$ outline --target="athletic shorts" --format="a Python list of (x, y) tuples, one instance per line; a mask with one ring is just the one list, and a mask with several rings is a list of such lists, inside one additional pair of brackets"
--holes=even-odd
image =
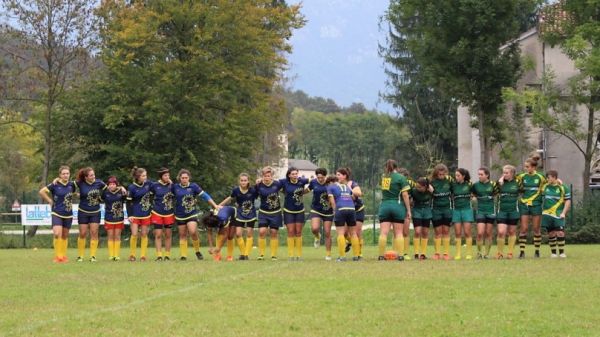
[(426, 208), (412, 208), (412, 218), (414, 219), (418, 219), (431, 220), (433, 216), (432, 215), (432, 209), (428, 207)]
[[(169, 215), (160, 215), (152, 213), (151, 217), (151, 221), (155, 226), (156, 229), (158, 224), (158, 226), (159, 226), (163, 225), (168, 228), (175, 223), (175, 218), (173, 214)], [(162, 228), (161, 226), (159, 229)]]
[(473, 223), (475, 219), (474, 218), (474, 214), (473, 209), (469, 208), (464, 208), (466, 209), (454, 209), (452, 213), (452, 222), (455, 223), (459, 223), (468, 222)]
[(477, 211), (476, 214), (476, 222), (479, 223), (494, 223), (496, 219), (496, 215), (494, 213), (482, 212)]
[(365, 217), (364, 208), (363, 210), (356, 212), (355, 210), (355, 216), (356, 222), (364, 222)]
[(378, 217), (380, 222), (391, 222), (400, 223), (404, 222), (406, 215), (406, 210), (404, 205), (398, 203), (398, 201), (392, 200), (387, 200), (382, 202), (379, 209)]
[(447, 226), (451, 226), (452, 224), (452, 218), (453, 214), (452, 209), (439, 209), (433, 208), (432, 211), (432, 216), (433, 226), (436, 227), (443, 226), (441, 225)]
[(346, 225), (347, 226), (352, 227), (356, 225), (356, 221), (355, 212), (354, 210), (339, 210), (335, 212), (334, 218), (334, 222), (336, 227), (342, 226), (342, 227)]
[(303, 211), (299, 213), (292, 213), (286, 212), (284, 209), (283, 213), (283, 217), (285, 225), (291, 224), (300, 223), (304, 224), (305, 220), (305, 216)]
[(104, 228), (105, 226), (105, 230), (107, 230), (120, 229), (120, 230), (124, 229), (124, 223), (122, 222), (118, 223), (115, 223), (111, 224), (105, 223)]
[(61, 227), (66, 228), (70, 229), (72, 226), (73, 219), (72, 217), (68, 218), (64, 218), (57, 216), (53, 214), (51, 217), (52, 221), (52, 227), (57, 226), (63, 226)]
[(555, 231), (564, 231), (565, 222), (565, 218), (557, 218), (549, 215), (543, 214), (542, 217), (542, 225), (548, 232)]
[(100, 212), (94, 213), (87, 213), (80, 211), (79, 211), (77, 216), (78, 220), (78, 224), (83, 225), (87, 225), (92, 223), (97, 224), (101, 223), (100, 222)]
[(428, 228), (429, 227), (431, 223), (431, 219), (413, 218), (413, 227), (424, 227)]
[(252, 220), (248, 221), (244, 220), (243, 221), (239, 219), (235, 219), (233, 222), (233, 226), (235, 227), (250, 228), (254, 228), (256, 221), (257, 220)]
[(315, 218), (319, 218), (324, 222), (329, 221), (333, 221), (333, 214), (329, 215), (325, 215), (317, 213), (311, 211), (310, 217), (311, 219)]
[(282, 227), (282, 223), (283, 221), (281, 212), (279, 212), (272, 214), (267, 214), (260, 212), (259, 211), (258, 218), (258, 226), (259, 228), (268, 227), (272, 229), (278, 229)]
[(526, 215), (537, 216), (542, 215), (542, 206), (541, 204), (537, 204), (530, 206), (527, 205), (523, 203), (519, 202), (519, 211), (521, 216)]
[(506, 212), (498, 211), (497, 215), (496, 216), (497, 220), (497, 224), (504, 224), (516, 226), (520, 218), (520, 213), (517, 211), (510, 212)]
[(149, 217), (145, 218), (134, 218), (132, 222), (132, 224), (136, 224), (140, 226), (147, 226), (151, 225), (151, 218)]

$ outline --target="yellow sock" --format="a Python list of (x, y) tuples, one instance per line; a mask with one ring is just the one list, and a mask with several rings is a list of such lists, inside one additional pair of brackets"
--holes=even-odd
[(272, 239), (270, 240), (271, 256), (273, 257), (277, 257), (277, 254), (279, 243), (278, 239)]
[(85, 253), (86, 241), (86, 239), (84, 238), (78, 237), (77, 240), (77, 242), (78, 256), (83, 258)]
[(249, 256), (252, 250), (253, 246), (253, 237), (247, 237), (245, 243), (245, 255), (248, 256)]
[(53, 240), (54, 254), (56, 258), (61, 257), (61, 239), (59, 238), (54, 238)]
[(450, 243), (450, 237), (444, 237), (446, 238), (442, 238), (443, 246), (443, 251), (445, 255), (449, 255)]
[(221, 234), (218, 234), (216, 240), (216, 247), (223, 247), (224, 243), (225, 236)]
[(345, 257), (346, 254), (345, 251), (346, 240), (344, 236), (342, 235), (338, 235), (337, 240), (337, 242), (339, 254), (340, 257)]
[(109, 255), (109, 258), (112, 258), (114, 255), (114, 241), (112, 240), (108, 240), (107, 243)]
[(476, 240), (477, 248), (478, 253), (482, 253), (484, 243), (483, 240)]
[(466, 254), (472, 256), (472, 237), (468, 237), (470, 238), (465, 238), (466, 244), (466, 250), (467, 250)]
[(142, 257), (146, 257), (147, 250), (148, 244), (148, 237), (146, 236), (144, 237), (142, 237), (140, 241), (141, 252), (140, 255)]
[(99, 242), (97, 241), (99, 240), (90, 240), (90, 256), (91, 256), (95, 257), (97, 252)]
[(64, 239), (62, 239), (61, 251), (62, 257), (66, 257), (67, 256), (68, 246), (68, 237)]
[(427, 254), (428, 238), (421, 238), (420, 242), (421, 246), (420, 249), (420, 254), (424, 255), (428, 255)]
[(364, 240), (361, 236), (360, 241), (360, 256), (362, 256), (362, 249), (364, 245)]
[(180, 252), (180, 256), (183, 257), (187, 258), (188, 252), (188, 240), (186, 239), (184, 240), (180, 240), (179, 244)]
[(258, 246), (259, 250), (259, 254), (260, 256), (264, 256), (266, 252), (266, 238), (260, 238), (258, 239), (259, 243)]
[[(302, 237), (295, 237), (295, 243), (296, 257), (301, 257), (302, 255)], [(357, 248), (359, 248), (358, 246)]]
[(509, 254), (513, 254), (513, 253), (517, 238), (516, 235), (510, 235), (508, 239), (508, 252)]
[(120, 252), (121, 242), (120, 240), (116, 240), (115, 242), (114, 240), (114, 249), (113, 251), (114, 257), (120, 257)]
[(379, 256), (384, 256), (386, 248), (387, 241), (387, 237), (383, 236), (380, 236), (379, 239), (378, 244), (379, 252)]
[(228, 257), (233, 256), (234, 248), (234, 244), (233, 240), (229, 239), (227, 239), (227, 255)]
[(352, 237), (351, 240), (353, 255), (354, 257), (358, 257), (360, 254), (360, 242), (358, 238), (359, 237)]
[(485, 241), (485, 255), (488, 256), (489, 256), (491, 249), (492, 244), (492, 240), (490, 239), (489, 239)]
[(195, 240), (193, 238), (192, 241), (193, 247), (195, 252), (200, 252), (200, 242), (199, 238)]
[(440, 254), (442, 245), (442, 239), (440, 238), (434, 238), (435, 255), (436, 254)]
[(497, 241), (497, 248), (498, 254), (504, 254), (504, 250), (505, 240), (504, 238), (499, 238), (498, 236)]
[(455, 248), (456, 252), (455, 255), (456, 257), (460, 257), (461, 256), (462, 238), (460, 237), (456, 237), (455, 240)]
[(130, 255), (135, 257), (136, 256), (137, 246), (137, 238), (139, 238), (135, 235), (132, 235), (130, 239)]
[(165, 257), (169, 257), (170, 259), (170, 251), (165, 251), (164, 254)]
[(240, 251), (240, 255), (245, 255), (245, 243), (243, 238), (242, 237), (238, 237), (237, 239), (236, 237), (236, 241), (239, 251)]
[(410, 236), (406, 237), (404, 237), (403, 242), (403, 254), (401, 255), (407, 254), (409, 253), (410, 241)]
[(161, 251), (157, 251), (156, 253), (157, 257), (162, 257), (163, 256), (162, 251), (161, 249)]
[(413, 237), (413, 246), (415, 256), (420, 254), (420, 238)]
[(395, 247), (396, 252), (397, 250), (398, 255), (402, 256), (404, 255), (404, 251), (405, 243), (407, 240), (405, 240), (403, 236), (399, 235), (394, 239)]
[(295, 239), (294, 237), (287, 237), (287, 244), (288, 256), (290, 257), (294, 257), (294, 253)]

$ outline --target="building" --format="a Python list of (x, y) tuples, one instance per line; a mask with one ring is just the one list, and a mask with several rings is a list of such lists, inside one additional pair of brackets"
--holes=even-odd
[[(533, 126), (530, 121), (531, 117), (530, 112), (525, 112), (525, 128), (521, 130), (514, 130), (514, 136), (524, 140), (519, 144), (520, 150), (513, 154), (513, 158), (510, 163), (516, 166), (520, 170), (524, 161), (534, 153), (538, 153), (541, 159), (541, 170), (546, 171), (552, 169), (557, 170), (561, 179), (568, 184), (572, 184), (576, 196), (582, 194), (576, 192), (582, 190), (583, 186), (582, 176), (584, 161), (583, 156), (572, 142), (559, 134)], [(542, 76), (546, 70), (551, 69), (556, 76), (555, 80), (558, 85), (565, 85), (569, 78), (577, 74), (573, 61), (564, 54), (558, 46), (552, 47), (544, 43), (539, 36), (538, 28), (534, 28), (520, 35), (518, 42), (523, 56), (530, 58), (534, 63), (534, 67), (524, 73), (518, 83), (519, 88), (541, 86)], [(471, 119), (468, 108), (461, 106), (458, 110), (458, 165), (467, 169), (473, 174), (481, 165), (481, 159), (478, 130), (471, 128)], [(502, 143), (492, 150), (491, 167), (495, 177), (499, 176), (500, 172), (499, 168), (506, 163), (499, 156)], [(596, 158), (592, 164), (592, 182), (598, 181), (600, 186), (600, 158)], [(578, 113), (583, 117), (582, 110), (576, 109)]]
[(315, 170), (319, 167), (316, 165), (309, 160), (297, 159), (288, 159), (289, 167), (294, 167), (298, 169), (300, 178), (301, 177), (305, 177), (309, 179), (314, 178), (315, 176)]

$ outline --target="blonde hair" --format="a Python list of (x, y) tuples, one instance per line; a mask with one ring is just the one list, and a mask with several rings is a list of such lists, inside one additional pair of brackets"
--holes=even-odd
[(263, 176), (267, 173), (269, 173), (273, 174), (274, 172), (273, 168), (269, 166), (266, 166), (262, 168), (261, 173)]
[(508, 170), (512, 173), (513, 177), (516, 173), (516, 168), (512, 165), (508, 164), (503, 166), (503, 170)]
[(447, 166), (444, 164), (440, 163), (435, 166), (431, 174), (431, 179), (429, 180), (434, 180), (438, 178), (438, 173), (442, 171), (444, 171), (447, 175), (449, 171)]

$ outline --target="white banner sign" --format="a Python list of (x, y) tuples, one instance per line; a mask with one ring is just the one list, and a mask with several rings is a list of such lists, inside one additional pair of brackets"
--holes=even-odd
[[(51, 209), (50, 205), (46, 204), (22, 204), (21, 207), (21, 222), (23, 226), (51, 226)], [(78, 204), (73, 204), (73, 226), (78, 224), (77, 218), (78, 212)], [(101, 218), (100, 223), (104, 225), (104, 203), (101, 206)], [(125, 207), (124, 211), (125, 215), (125, 219), (124, 223), (128, 224), (129, 222), (127, 218), (127, 211)]]

